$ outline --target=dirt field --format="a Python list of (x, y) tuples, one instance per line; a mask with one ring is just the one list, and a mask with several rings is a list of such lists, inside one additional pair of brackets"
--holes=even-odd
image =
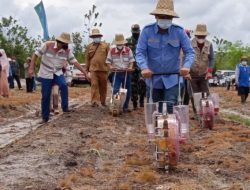
[[(147, 142), (146, 130), (144, 126), (144, 117), (142, 109), (116, 117), (112, 117), (105, 108), (92, 108), (88, 102), (89, 96), (89, 88), (70, 88), (70, 98), (77, 98), (77, 104), (83, 104), (72, 113), (62, 114), (49, 123), (29, 132), (26, 136), (2, 148), (0, 154), (0, 190), (130, 190), (250, 190), (250, 128), (241, 122), (228, 119), (228, 110), (238, 114), (248, 114), (250, 110), (248, 101), (247, 105), (242, 106), (235, 91), (227, 91), (223, 88), (212, 88), (223, 97), (220, 108), (223, 112), (217, 120), (213, 130), (199, 128), (198, 121), (190, 120), (191, 131), (189, 143), (181, 146), (180, 161), (175, 171), (168, 173), (157, 171), (154, 166), (153, 146)], [(0, 98), (0, 113), (2, 120), (0, 125), (4, 125), (12, 119), (27, 113), (31, 105), (37, 105), (35, 111), (39, 105), (40, 97), (39, 92), (28, 95), (24, 92), (15, 91), (14, 96), (7, 101)]]

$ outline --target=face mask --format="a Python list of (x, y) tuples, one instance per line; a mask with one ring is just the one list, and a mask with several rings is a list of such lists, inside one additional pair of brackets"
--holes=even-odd
[(101, 38), (93, 38), (93, 42), (96, 43), (100, 43), (101, 42)]
[(242, 65), (246, 66), (247, 65), (247, 61), (242, 61)]
[(203, 44), (205, 41), (205, 39), (202, 39), (196, 38), (196, 40), (199, 44)]
[(157, 19), (157, 23), (158, 25), (161, 29), (165, 29), (169, 28), (172, 24), (172, 20), (170, 19)]
[(62, 47), (62, 49), (67, 50), (68, 48), (68, 44), (63, 44)]
[(117, 45), (117, 49), (122, 50), (123, 49), (123, 45)]

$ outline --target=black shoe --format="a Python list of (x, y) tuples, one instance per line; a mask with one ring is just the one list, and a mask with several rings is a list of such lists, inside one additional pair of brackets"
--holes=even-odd
[(73, 112), (73, 110), (67, 109), (62, 112), (64, 113), (68, 113)]

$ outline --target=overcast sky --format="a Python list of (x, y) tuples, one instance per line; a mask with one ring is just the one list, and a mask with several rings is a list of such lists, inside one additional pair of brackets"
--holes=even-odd
[[(123, 33), (126, 37), (130, 37), (130, 29), (131, 25), (137, 23), (141, 25), (142, 27), (150, 23), (155, 22), (154, 16), (148, 14), (155, 9), (157, 1), (155, 0), (43, 0), (47, 16), (49, 32), (50, 36), (54, 35), (57, 36), (62, 32), (82, 32), (84, 25), (84, 15), (91, 9), (93, 4), (97, 5), (97, 9), (101, 16), (99, 21), (103, 23), (101, 30), (104, 40), (111, 42), (114, 37), (115, 33)], [(174, 3), (176, 13), (181, 17), (172, 21), (186, 28), (195, 29), (196, 24), (201, 23), (207, 24), (210, 37), (217, 36), (228, 40), (234, 42), (237, 40), (241, 40), (246, 44), (250, 44), (250, 13), (250, 0), (222, 0), (218, 1), (214, 0), (175, 0)], [(41, 1), (39, 0), (1, 0), (0, 13), (0, 17), (13, 16), (23, 26), (27, 27), (31, 36), (35, 37), (43, 34), (39, 20), (33, 7)]]

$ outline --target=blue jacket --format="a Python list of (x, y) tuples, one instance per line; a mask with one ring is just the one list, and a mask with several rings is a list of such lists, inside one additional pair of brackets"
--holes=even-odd
[[(138, 65), (142, 69), (150, 69), (154, 73), (179, 72), (180, 68), (180, 52), (182, 48), (184, 55), (184, 63), (183, 67), (190, 68), (194, 62), (195, 56), (195, 52), (190, 41), (183, 28), (177, 25), (173, 24), (168, 28), (168, 32), (162, 34), (158, 32), (159, 28), (158, 29), (157, 23), (153, 23), (144, 27), (139, 38), (137, 47), (136, 52), (136, 61)], [(159, 89), (166, 89), (170, 88), (174, 86), (178, 83), (178, 79), (177, 75), (169, 75), (167, 76), (154, 76), (154, 82), (153, 87)], [(149, 82), (147, 80), (147, 85)]]
[(240, 63), (236, 65), (236, 73), (235, 71), (236, 75), (235, 73), (236, 84), (240, 87), (249, 87), (250, 85), (249, 81), (250, 73), (250, 68), (247, 64), (246, 66), (242, 65), (242, 63)]

